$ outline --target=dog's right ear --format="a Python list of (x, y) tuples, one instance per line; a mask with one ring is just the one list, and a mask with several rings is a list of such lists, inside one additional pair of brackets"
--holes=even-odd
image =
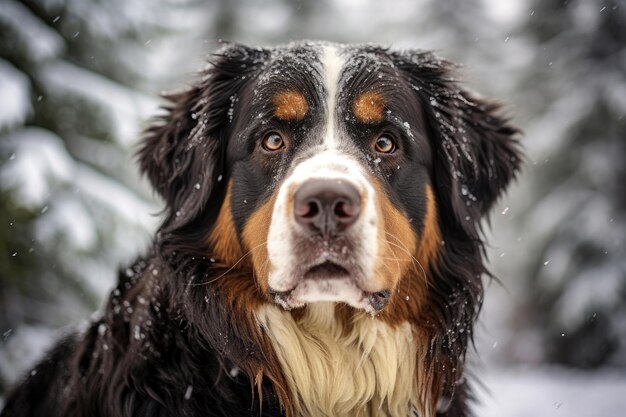
[(211, 195), (228, 180), (224, 159), (230, 130), (237, 115), (237, 95), (253, 77), (268, 51), (230, 44), (214, 55), (210, 60), (208, 69), (203, 73), (200, 81), (186, 91), (165, 96), (169, 103), (164, 107), (165, 113), (154, 120), (138, 153), (141, 172), (146, 175), (155, 189), (165, 199), (167, 212), (164, 224), (169, 229), (181, 227), (190, 223), (204, 210), (211, 205)]
[[(194, 111), (202, 95), (202, 91), (208, 88), (207, 81), (186, 91), (162, 96), (168, 102), (163, 108), (165, 114), (156, 117), (146, 132), (146, 136), (138, 155), (141, 171), (150, 181), (155, 190), (169, 203), (176, 199), (177, 190), (182, 190), (180, 181), (185, 178), (180, 174), (187, 168), (185, 165), (191, 162), (186, 158), (180, 159), (188, 153), (184, 151), (184, 143), (188, 141), (191, 133), (197, 125), (197, 117)], [(214, 139), (207, 143), (217, 144)]]

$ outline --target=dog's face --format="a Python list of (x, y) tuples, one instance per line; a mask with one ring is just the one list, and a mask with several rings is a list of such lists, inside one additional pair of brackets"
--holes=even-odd
[(259, 71), (258, 79), (238, 97), (239, 111), (228, 147), (228, 158), (231, 165), (231, 206), (235, 222), (246, 251), (251, 251), (257, 286), (287, 310), (317, 301), (336, 301), (374, 313), (383, 308), (410, 264), (424, 229), (437, 227), (425, 224), (431, 199), (429, 174), (432, 157), (418, 101), (407, 81), (400, 78), (392, 62), (353, 48), (343, 48), (333, 45), (320, 45), (280, 56)]
[[(476, 235), (476, 225), (517, 168), (512, 129), (493, 113), (497, 107), (476, 101), (453, 84), (447, 64), (428, 54), (332, 44), (295, 44), (267, 51), (231, 46), (216, 60), (203, 82), (190, 92), (177, 97), (166, 124), (153, 129), (154, 134), (142, 152), (142, 165), (171, 208), (165, 231), (207, 227), (208, 255), (217, 255), (226, 265), (250, 265), (260, 296), (289, 309), (320, 301), (334, 301), (376, 314), (395, 298), (424, 298), (429, 284), (427, 271), (434, 265), (444, 240), (441, 221), (452, 222), (446, 228)], [(400, 291), (402, 284), (411, 291)]]

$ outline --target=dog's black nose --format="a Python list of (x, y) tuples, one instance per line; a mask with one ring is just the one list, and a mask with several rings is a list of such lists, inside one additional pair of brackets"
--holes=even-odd
[(294, 195), (294, 212), (297, 222), (312, 232), (327, 238), (341, 234), (356, 221), (359, 216), (361, 199), (358, 190), (346, 180), (316, 179), (307, 181), (298, 188)]

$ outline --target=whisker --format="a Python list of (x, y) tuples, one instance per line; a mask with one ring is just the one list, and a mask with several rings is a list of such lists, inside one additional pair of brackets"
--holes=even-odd
[(186, 285), (191, 286), (207, 285), (214, 282), (227, 274), (233, 270), (243, 259), (249, 255), (256, 249), (267, 243), (267, 241), (265, 241), (261, 243), (252, 248), (246, 253), (239, 258), (230, 268), (223, 273), (217, 277), (205, 282), (195, 283), (190, 283)]
[[(259, 281), (256, 276), (255, 268), (253, 268), (253, 275), (255, 286), (256, 286), (258, 291), (261, 292), (261, 288), (259, 284)], [(266, 258), (264, 262), (261, 265), (259, 269), (261, 271), (263, 271), (267, 264), (268, 266), (269, 262), (269, 258)]]
[[(380, 259), (394, 260), (396, 263), (399, 271), (400, 269), (400, 261), (398, 257), (396, 256), (392, 257), (380, 257)], [(391, 275), (391, 270), (389, 266), (385, 263), (383, 263), (383, 265), (387, 270)], [(386, 243), (390, 243), (392, 242), (388, 242)], [(386, 239), (385, 240), (386, 242)]]
[(427, 281), (428, 280), (427, 275), (424, 268), (416, 257), (411, 253), (403, 242), (396, 236), (386, 231), (385, 232), (386, 234), (392, 237), (402, 245), (402, 246), (399, 245), (389, 241), (390, 240), (385, 239), (385, 241), (389, 244), (394, 246), (402, 250), (409, 255), (412, 259), (420, 268), (422, 272), (425, 281)]
[[(421, 270), (425, 280), (428, 286), (428, 280), (424, 269), (420, 262), (412, 255), (405, 245), (400, 246), (396, 244), (385, 239), (387, 243), (396, 247), (402, 250), (410, 255), (412, 263), (418, 265)], [(400, 293), (400, 288), (402, 283), (406, 281), (406, 294), (409, 294), (411, 291), (411, 287), (413, 283), (413, 280), (404, 280), (399, 284), (401, 284), (398, 288), (398, 293)], [(397, 240), (399, 240), (397, 237), (392, 235), (393, 234), (387, 233), (393, 237)]]

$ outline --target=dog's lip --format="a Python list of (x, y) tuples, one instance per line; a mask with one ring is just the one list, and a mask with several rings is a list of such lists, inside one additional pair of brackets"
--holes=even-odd
[(364, 293), (373, 293), (362, 288), (359, 284), (359, 273), (350, 264), (329, 256), (323, 256), (314, 261), (307, 263), (305, 267), (299, 269), (296, 277), (293, 281), (292, 287), (285, 290), (279, 290), (272, 288), (267, 289), (271, 295), (288, 295), (292, 292), (302, 283), (308, 280), (325, 280), (344, 279), (349, 280)]
[[(307, 299), (307, 293), (312, 288), (326, 288), (330, 291), (338, 286), (348, 290), (353, 295), (350, 300), (346, 299), (345, 303), (363, 308), (373, 314), (377, 313), (385, 307), (392, 293), (389, 289), (379, 289), (367, 288), (362, 281), (360, 270), (348, 261), (326, 254), (300, 268), (296, 278), (291, 282), (291, 286), (284, 290), (282, 289), (268, 288), (268, 293), (276, 303), (287, 309), (298, 308), (310, 303)], [(332, 301), (340, 303), (344, 301), (339, 297)]]
[(343, 278), (350, 277), (351, 275), (350, 271), (344, 266), (336, 262), (330, 260), (326, 260), (310, 267), (303, 275), (303, 279), (324, 279)]
[[(298, 278), (293, 281), (294, 283), (292, 287), (286, 290), (277, 290), (270, 287), (268, 291), (271, 296), (279, 295), (289, 296), (303, 281), (311, 280), (340, 279), (348, 279), (354, 282), (357, 287), (361, 289), (356, 276), (356, 272), (348, 265), (336, 259), (326, 256), (324, 256), (302, 268), (298, 274)], [(365, 294), (368, 291), (362, 290)]]
[[(357, 284), (353, 282), (355, 286), (361, 293), (361, 298), (367, 306), (366, 310), (370, 311), (373, 314), (380, 312), (385, 307), (391, 296), (392, 292), (386, 289), (371, 292), (364, 290)], [(300, 281), (292, 288), (285, 291), (279, 291), (269, 288), (268, 293), (273, 297), (275, 302), (288, 309), (301, 307), (308, 303), (293, 299), (292, 295), (304, 281)], [(332, 278), (327, 280), (332, 282)], [(346, 280), (350, 278), (342, 278)]]

